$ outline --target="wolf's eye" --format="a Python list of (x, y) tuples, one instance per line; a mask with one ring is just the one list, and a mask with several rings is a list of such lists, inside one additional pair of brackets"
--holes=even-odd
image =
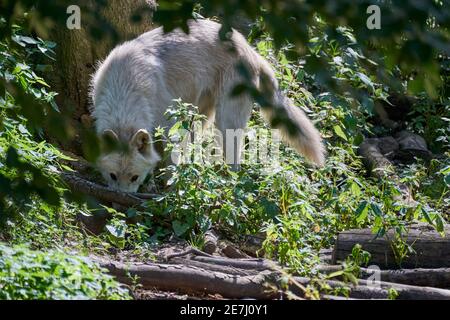
[(117, 176), (113, 173), (110, 173), (110, 176), (112, 180), (116, 181), (117, 180)]
[(131, 182), (135, 182), (138, 178), (138, 175), (134, 175), (131, 179)]

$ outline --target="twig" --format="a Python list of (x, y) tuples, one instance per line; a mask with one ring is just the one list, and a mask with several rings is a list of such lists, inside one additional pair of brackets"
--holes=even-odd
[(213, 256), (198, 249), (191, 247), (188, 248), (188, 249), (182, 252), (178, 253), (171, 254), (166, 256), (164, 260), (168, 261), (173, 258), (186, 256), (190, 254), (193, 254), (197, 256), (209, 257), (213, 257)]

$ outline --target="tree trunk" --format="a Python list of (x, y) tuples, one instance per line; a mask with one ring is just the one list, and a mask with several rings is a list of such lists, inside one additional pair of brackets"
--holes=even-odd
[[(68, 29), (64, 21), (58, 22), (47, 36), (57, 44), (56, 50), (56, 59), (53, 65), (53, 74), (47, 79), (54, 91), (59, 92), (56, 101), (63, 114), (69, 118), (69, 123), (75, 134), (66, 148), (80, 155), (79, 135), (82, 123), (89, 125), (89, 113), (88, 109), (89, 103), (89, 98), (88, 94), (90, 78), (94, 71), (97, 63), (106, 57), (109, 52), (119, 43), (133, 38), (156, 27), (152, 24), (150, 10), (156, 7), (155, 0), (120, 0), (108, 1), (104, 8), (100, 6), (95, 0), (75, 0), (70, 3), (81, 7), (81, 29)], [(142, 14), (146, 7), (148, 14), (144, 14), (141, 20), (137, 22), (132, 21), (132, 16), (137, 12)], [(97, 40), (93, 35), (92, 29), (99, 31), (104, 36)], [(64, 12), (63, 15), (68, 17), (71, 15)]]

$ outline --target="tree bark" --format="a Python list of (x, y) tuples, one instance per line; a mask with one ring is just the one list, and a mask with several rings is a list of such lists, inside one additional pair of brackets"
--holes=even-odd
[[(398, 294), (397, 299), (404, 300), (450, 300), (450, 290), (428, 287), (422, 287), (386, 282), (381, 281), (375, 282), (359, 279), (356, 285), (348, 284), (334, 280), (327, 280), (323, 282), (332, 288), (339, 288), (346, 287), (350, 290), (349, 297), (351, 298), (364, 299), (389, 299), (389, 289), (394, 289)], [(311, 283), (311, 279), (303, 277), (294, 277), (295, 280), (305, 286)]]
[(392, 241), (394, 238), (394, 234), (393, 230), (389, 230), (384, 237), (376, 238), (370, 229), (350, 230), (339, 233), (336, 242), (333, 253), (333, 265), (338, 261), (343, 261), (351, 252), (354, 245), (361, 244), (362, 248), (371, 254), (371, 258), (370, 263), (378, 265), (381, 269), (412, 268), (446, 268), (450, 267), (450, 226), (445, 226), (445, 237), (442, 236), (429, 226), (421, 225), (417, 225), (411, 227), (407, 235), (403, 236), (406, 243), (412, 247), (415, 251), (401, 261), (397, 261), (396, 257), (392, 248)]
[[(426, 286), (446, 289), (450, 289), (450, 268), (439, 268), (431, 269), (417, 268), (415, 269), (385, 270), (381, 270), (377, 271), (381, 281), (403, 284), (418, 286)], [(324, 265), (319, 267), (319, 271), (326, 274), (331, 274), (331, 273), (343, 270), (342, 265)], [(362, 279), (366, 279), (374, 275), (374, 269), (360, 268), (360, 276)]]
[[(119, 262), (93, 258), (97, 262), (120, 282), (128, 284), (132, 283), (131, 277), (137, 277), (137, 281), (145, 289), (155, 289), (191, 293), (195, 292), (200, 293), (219, 294), (227, 298), (242, 298), (271, 299), (283, 297), (282, 291), (279, 289), (282, 277), (280, 273), (268, 270), (260, 272), (254, 275), (240, 275), (235, 273), (231, 274), (212, 270), (207, 263), (202, 264), (201, 268), (193, 265), (145, 264), (128, 264)], [(346, 287), (350, 290), (349, 297), (360, 299), (387, 299), (389, 295), (389, 289), (393, 288), (397, 291), (399, 299), (429, 299), (450, 300), (450, 290), (406, 285), (384, 282), (373, 283), (365, 280), (359, 280), (357, 285), (350, 285), (339, 281), (329, 280), (321, 280), (323, 284), (332, 288), (339, 288)], [(299, 297), (304, 297), (303, 287), (312, 284), (312, 280), (304, 277), (292, 277), (288, 287), (291, 292)]]
[(271, 273), (260, 273), (256, 275), (246, 276), (242, 276), (212, 271), (208, 271), (202, 268), (192, 266), (161, 264), (127, 264), (111, 261), (105, 261), (97, 260), (102, 267), (107, 269), (110, 274), (116, 277), (119, 282), (130, 284), (131, 282), (129, 275), (138, 277), (138, 282), (146, 289), (152, 289), (157, 288), (161, 290), (184, 292), (210, 293), (219, 294), (224, 297), (239, 298), (247, 298), (266, 299), (275, 298), (280, 295), (275, 291), (267, 290), (265, 283), (270, 280)]
[[(68, 29), (63, 19), (56, 24), (48, 34), (49, 40), (56, 42), (56, 58), (54, 62), (52, 75), (47, 79), (53, 91), (57, 91), (56, 102), (64, 115), (69, 115), (70, 125), (75, 132), (75, 139), (64, 145), (65, 149), (80, 154), (79, 135), (82, 128), (80, 124), (84, 118), (89, 118), (89, 112), (88, 107), (90, 103), (88, 94), (90, 79), (95, 70), (96, 64), (107, 56), (110, 51), (119, 43), (133, 38), (156, 27), (151, 23), (151, 14), (144, 14), (142, 20), (138, 22), (131, 21), (132, 15), (137, 12), (143, 13), (143, 8), (156, 8), (155, 0), (119, 0), (109, 1), (105, 7), (94, 0), (83, 1), (79, 0), (70, 1), (70, 5), (78, 5), (81, 9), (81, 29)], [(96, 39), (92, 34), (93, 27), (105, 37)], [(60, 14), (69, 17), (65, 11)]]
[(87, 180), (74, 173), (68, 172), (63, 172), (62, 177), (64, 181), (70, 188), (73, 192), (82, 194), (93, 197), (102, 202), (115, 203), (127, 207), (134, 207), (140, 209), (145, 209), (143, 205), (145, 201), (153, 197), (149, 194), (138, 194), (120, 192)]
[(217, 265), (226, 266), (243, 269), (260, 270), (258, 271), (270, 270), (274, 270), (277, 265), (275, 262), (269, 260), (256, 258), (246, 259), (234, 259), (219, 257), (193, 256), (192, 259), (193, 260), (202, 262)]

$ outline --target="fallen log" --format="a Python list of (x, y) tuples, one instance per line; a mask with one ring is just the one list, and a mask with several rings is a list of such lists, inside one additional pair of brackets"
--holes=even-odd
[[(349, 297), (351, 298), (364, 299), (388, 299), (390, 295), (389, 289), (394, 289), (398, 294), (397, 299), (402, 300), (450, 300), (450, 290), (428, 287), (422, 287), (386, 282), (380, 281), (358, 280), (357, 285), (352, 285), (346, 284), (340, 281), (330, 280), (326, 280), (322, 282), (332, 288), (341, 288), (346, 287), (350, 290)], [(305, 286), (311, 283), (312, 280), (304, 277), (294, 277), (295, 280)]]
[(93, 259), (96, 261), (120, 282), (128, 284), (132, 283), (131, 277), (137, 276), (139, 284), (145, 289), (152, 289), (157, 288), (161, 290), (184, 292), (197, 292), (215, 294), (219, 294), (224, 297), (237, 298), (271, 299), (279, 297), (280, 293), (270, 289), (265, 285), (269, 282), (272, 282), (272, 272), (263, 272), (256, 275), (246, 276), (232, 275), (220, 272), (210, 271), (200, 268), (192, 266), (163, 264), (126, 264), (118, 262)]
[(376, 238), (370, 229), (350, 230), (339, 233), (337, 237), (333, 252), (332, 264), (337, 264), (338, 261), (343, 261), (351, 253), (352, 249), (356, 244), (360, 244), (364, 250), (368, 251), (371, 255), (370, 264), (374, 264), (383, 269), (414, 268), (446, 268), (450, 267), (450, 226), (445, 226), (444, 229), (445, 236), (443, 237), (431, 227), (423, 225), (415, 225), (410, 228), (407, 234), (403, 236), (406, 243), (415, 251), (401, 261), (397, 261), (396, 256), (392, 248), (392, 242), (394, 238), (394, 230), (388, 230), (385, 236)]
[(240, 250), (231, 243), (228, 241), (224, 240), (219, 242), (219, 247), (222, 254), (229, 258), (236, 259), (251, 258), (251, 257), (242, 251)]
[(395, 170), (395, 167), (388, 157), (392, 158), (398, 152), (399, 144), (393, 137), (387, 136), (389, 137), (377, 138), (369, 138), (364, 140), (358, 148), (358, 153), (362, 158), (363, 162), (367, 169), (369, 174), (379, 179), (387, 178), (395, 183), (401, 195), (395, 196), (396, 200), (401, 201), (409, 205), (414, 205), (418, 204), (414, 200), (410, 189), (407, 185), (401, 182)]
[(423, 287), (401, 284), (394, 283), (381, 281), (374, 282), (369, 280), (358, 280), (358, 286), (380, 286), (381, 289), (394, 289), (397, 291), (398, 295), (397, 299), (404, 300), (450, 300), (450, 290), (443, 289), (430, 287)]
[[(387, 159), (380, 149), (380, 138), (370, 138), (364, 140), (358, 149), (358, 154), (363, 158), (363, 162), (371, 175), (381, 178), (385, 176), (391, 176), (395, 174), (392, 163)], [(391, 139), (395, 142), (393, 138)]]
[[(374, 276), (375, 272), (380, 281), (403, 284), (418, 286), (424, 286), (447, 289), (450, 289), (450, 268), (446, 268), (426, 269), (422, 268), (410, 269), (388, 270), (377, 270), (365, 268), (360, 268), (360, 279), (366, 279)], [(319, 266), (318, 270), (322, 273), (327, 274), (343, 270), (342, 265), (325, 265)]]
[(217, 248), (218, 236), (214, 230), (213, 229), (209, 229), (211, 230), (206, 231), (205, 236), (204, 253), (205, 252), (209, 254), (213, 254), (216, 250)]
[(325, 248), (326, 249), (321, 249), (319, 252), (319, 258), (322, 263), (326, 264), (330, 264), (332, 260), (332, 253), (333, 249)]
[[(321, 299), (326, 300), (363, 300), (361, 299), (353, 298), (341, 296), (326, 295), (322, 295), (321, 298)], [(378, 300), (382, 300), (384, 299), (380, 299)]]
[(233, 275), (245, 276), (254, 275), (258, 274), (261, 271), (250, 269), (243, 269), (230, 266), (226, 266), (214, 264), (211, 264), (203, 262), (190, 259), (178, 258), (174, 258), (170, 260), (170, 264), (184, 265), (188, 266), (192, 266), (200, 268), (207, 270)]
[(238, 259), (233, 259), (221, 257), (194, 256), (190, 259), (197, 261), (217, 265), (226, 266), (243, 269), (249, 269), (262, 271), (267, 270), (274, 270), (277, 265), (275, 262), (268, 260), (260, 258)]
[[(445, 289), (450, 288), (450, 268), (424, 269), (417, 269), (383, 270), (377, 270), (380, 281), (394, 283), (428, 287), (444, 288)], [(210, 266), (222, 266), (226, 268), (232, 267), (235, 270), (241, 269), (257, 271), (270, 270), (277, 270), (278, 266), (275, 262), (264, 259), (229, 259), (224, 257), (204, 256), (195, 256), (190, 259), (183, 259), (184, 263), (188, 263), (188, 261), (194, 261), (202, 263), (201, 267)], [(318, 268), (321, 273), (328, 274), (338, 271), (341, 271), (343, 267), (340, 265), (323, 265)], [(374, 275), (374, 269), (360, 268), (360, 278), (364, 280)]]
[[(278, 272), (265, 270), (254, 275), (244, 276), (213, 271), (206, 265), (202, 268), (194, 266), (162, 264), (127, 264), (119, 262), (93, 258), (97, 262), (120, 282), (130, 284), (137, 278), (138, 283), (145, 289), (155, 289), (191, 293), (196, 292), (210, 294), (219, 294), (224, 297), (231, 298), (244, 298), (267, 299), (281, 298), (283, 294), (279, 287), (282, 275)], [(304, 296), (303, 287), (314, 283), (337, 289), (345, 287), (349, 289), (349, 297), (360, 299), (387, 299), (390, 294), (389, 289), (393, 288), (397, 291), (399, 299), (450, 299), (450, 290), (405, 285), (383, 282), (372, 282), (364, 280), (359, 280), (357, 285), (349, 285), (339, 281), (329, 280), (321, 280), (317, 281), (302, 277), (292, 277), (288, 284), (288, 290), (300, 297)]]
[(129, 193), (121, 192), (88, 180), (73, 172), (62, 172), (61, 176), (63, 180), (74, 193), (79, 193), (96, 198), (97, 199), (102, 202), (115, 203), (127, 207), (132, 207), (140, 209), (145, 209), (143, 205), (146, 200), (158, 198), (158, 195), (149, 194)]

